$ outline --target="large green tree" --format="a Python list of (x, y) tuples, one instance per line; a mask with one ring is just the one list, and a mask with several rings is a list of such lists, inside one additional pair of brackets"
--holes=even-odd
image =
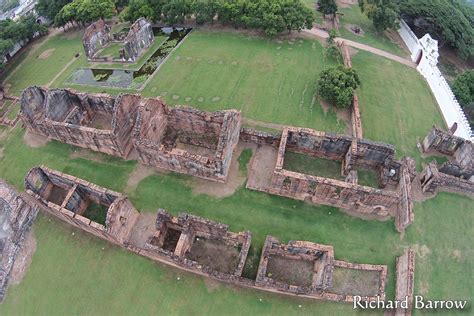
[(387, 29), (398, 29), (399, 25), (399, 10), (396, 1), (392, 0), (358, 0), (361, 11), (367, 15), (367, 16), (372, 22), (374, 26), (377, 31), (381, 32)]
[(403, 18), (409, 21), (415, 21), (422, 22), (426, 32), (439, 37), (441, 40), (445, 41), (458, 51), (460, 57), (466, 59), (474, 55), (474, 9), (463, 1), (455, 0), (400, 0), (400, 12)]
[(325, 15), (335, 15), (337, 11), (337, 5), (335, 0), (318, 0), (317, 5), (318, 5), (318, 9), (317, 10)]
[(73, 1), (71, 0), (38, 0), (36, 7), (37, 12), (42, 16), (43, 16), (53, 21), (55, 17), (64, 6)]
[(318, 92), (321, 97), (327, 101), (330, 102), (337, 107), (342, 108), (349, 107), (351, 104), (355, 89), (360, 85), (360, 80), (355, 70), (351, 68), (346, 68), (341, 66), (326, 69), (322, 72), (318, 81)]
[(457, 76), (453, 83), (452, 88), (455, 95), (460, 104), (464, 107), (468, 106), (474, 103), (474, 70), (468, 70)]
[(150, 4), (148, 0), (130, 0), (127, 7), (120, 13), (121, 20), (133, 22), (139, 18), (144, 17), (148, 19), (156, 21), (158, 18), (156, 15), (155, 11)]
[(109, 18), (113, 16), (116, 12), (115, 7), (115, 3), (111, 0), (74, 0), (74, 1), (64, 6), (58, 13), (55, 17), (54, 21), (56, 26), (63, 26), (70, 22), (76, 22), (84, 24), (95, 21), (99, 19)]

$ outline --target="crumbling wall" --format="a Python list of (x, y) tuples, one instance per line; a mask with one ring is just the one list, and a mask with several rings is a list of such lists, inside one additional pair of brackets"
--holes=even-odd
[(10, 275), (14, 264), (25, 237), (32, 225), (39, 209), (36, 206), (32, 205), (13, 189), (0, 179), (0, 303), (5, 298)]
[(123, 95), (117, 98), (104, 94), (89, 94), (76, 92), (68, 89), (48, 89), (36, 87), (31, 87), (24, 90), (21, 97), (21, 118), (29, 130), (47, 137), (66, 143), (120, 157), (126, 158), (132, 149), (132, 130), (135, 123), (137, 112), (135, 106), (139, 97), (134, 95)]
[(102, 20), (98, 20), (87, 27), (83, 36), (82, 40), (86, 57), (89, 59), (94, 59), (97, 52), (103, 48), (108, 45), (111, 40), (110, 33), (110, 27)]
[(404, 252), (404, 254), (397, 258), (396, 265), (396, 289), (395, 300), (400, 301), (408, 300), (408, 308), (404, 309), (402, 308), (398, 308), (394, 311), (396, 316), (407, 316), (411, 315), (413, 306), (414, 291), (415, 259), (415, 252), (413, 249), (409, 249)]
[(400, 203), (398, 207), (398, 211), (395, 219), (396, 223), (396, 228), (398, 232), (404, 231), (410, 224), (414, 222), (413, 202), (412, 193), (412, 184), (413, 178), (411, 172), (414, 162), (405, 160), (405, 162), (402, 166), (401, 171), (401, 175), (399, 183)]
[(372, 188), (338, 180), (303, 174), (283, 169), (285, 152), (290, 151), (302, 153), (321, 158), (333, 160), (343, 160), (344, 169), (347, 174), (354, 167), (373, 169), (381, 169), (391, 164), (394, 154), (394, 150), (391, 146), (364, 140), (353, 139), (348, 137), (301, 128), (285, 128), (282, 134), (275, 169), (273, 173), (269, 193), (285, 196), (318, 204), (330, 205), (352, 210), (361, 214), (368, 214), (380, 218), (386, 218), (390, 216), (395, 216), (401, 198), (397, 192)]
[(143, 18), (139, 18), (138, 20), (133, 23), (127, 36), (124, 41), (124, 45), (125, 59), (129, 61), (136, 61), (140, 56), (146, 48), (148, 48), (152, 44), (154, 40), (154, 36), (152, 27), (150, 22)]
[(440, 172), (465, 179), (469, 180), (470, 178), (474, 176), (474, 143), (446, 132), (435, 126), (434, 126), (422, 142), (421, 147), (422, 151), (426, 154), (434, 153), (447, 155), (449, 157), (449, 161), (445, 162), (439, 169)]
[(278, 134), (260, 131), (254, 129), (246, 128), (241, 128), (240, 135), (240, 140), (244, 142), (253, 143), (260, 145), (266, 145), (278, 148), (281, 140), (281, 134)]
[[(31, 168), (25, 178), (25, 184), (26, 192), (39, 203), (51, 214), (77, 227), (97, 236), (117, 244), (121, 244), (126, 243), (138, 217), (138, 212), (126, 197), (124, 197), (119, 193), (106, 189), (86, 181), (43, 166)], [(82, 215), (88, 205), (89, 201), (108, 206), (107, 210), (105, 226)], [(58, 201), (55, 201), (50, 197), (52, 184), (59, 186), (66, 190), (67, 194)]]
[(423, 192), (434, 193), (438, 191), (444, 191), (463, 194), (474, 198), (474, 182), (450, 175), (439, 171), (435, 162), (433, 162), (426, 166), (420, 175), (421, 187)]

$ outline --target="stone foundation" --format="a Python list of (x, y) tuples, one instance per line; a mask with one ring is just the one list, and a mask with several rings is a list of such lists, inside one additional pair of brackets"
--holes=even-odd
[(409, 248), (404, 254), (397, 258), (396, 273), (396, 289), (395, 300), (401, 301), (408, 300), (408, 308), (406, 309), (399, 308), (395, 310), (395, 316), (407, 316), (411, 315), (412, 311), (412, 307), (414, 296), (414, 285), (415, 263), (415, 251)]
[(19, 251), (25, 238), (35, 219), (38, 212), (39, 208), (28, 203), (28, 201), (0, 179), (0, 303), (5, 297), (10, 275)]

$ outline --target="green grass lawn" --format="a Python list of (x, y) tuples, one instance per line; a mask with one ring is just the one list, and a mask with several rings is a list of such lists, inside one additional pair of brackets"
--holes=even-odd
[(316, 41), (302, 39), (273, 41), (231, 32), (211, 32), (195, 30), (171, 56), (141, 93), (146, 96), (162, 95), (169, 104), (187, 104), (205, 110), (214, 110), (234, 108), (242, 110), (243, 116), (261, 121), (310, 127), (339, 132), (343, 132), (346, 126), (344, 122), (338, 122), (336, 115), (332, 112), (324, 113), (315, 94), (318, 74), (330, 63), (324, 59), (322, 46)]
[(362, 83), (357, 92), (359, 97), (364, 137), (373, 140), (382, 141), (395, 145), (398, 156), (409, 155), (415, 158), (420, 162), (420, 154), (416, 146), (417, 138), (422, 140), (434, 124), (444, 128), (445, 125), (434, 98), (427, 84), (416, 70), (382, 57), (377, 56), (367, 52), (360, 51), (352, 57), (353, 67), (357, 70)]
[(14, 120), (17, 116), (20, 110), (20, 102), (18, 102), (12, 107), (10, 107), (10, 111), (6, 114), (7, 119), (12, 120)]
[(119, 52), (121, 48), (125, 47), (124, 46), (123, 43), (110, 43), (103, 49), (97, 53), (97, 56), (100, 57), (106, 57), (119, 58), (120, 56)]
[[(339, 13), (343, 14), (340, 19), (341, 24), (339, 30), (341, 37), (355, 41), (375, 47), (397, 55), (405, 57), (407, 54), (403, 49), (384, 34), (379, 34), (373, 26), (372, 21), (368, 19), (366, 15), (362, 13), (358, 5), (354, 5), (349, 8), (338, 8)], [(363, 37), (355, 34), (346, 28), (347, 25), (355, 25), (360, 27), (364, 32)]]
[[(81, 42), (82, 32), (69, 32), (71, 33), (57, 35), (50, 38), (37, 50), (31, 53), (17, 66), (16, 71), (6, 82), (3, 82), (10, 72), (6, 72), (2, 77), (2, 84), (10, 86), (9, 93), (13, 95), (20, 95), (21, 91), (27, 87), (33, 85), (47, 85), (70, 61), (74, 59), (76, 53), (80, 53), (84, 56), (83, 47)], [(49, 50), (49, 57), (42, 54)]]

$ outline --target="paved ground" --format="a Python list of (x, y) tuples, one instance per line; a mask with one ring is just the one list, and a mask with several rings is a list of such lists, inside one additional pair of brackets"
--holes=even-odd
[[(343, 41), (349, 46), (359, 49), (367, 51), (386, 58), (390, 59), (408, 66), (416, 69), (416, 64), (410, 60), (393, 54), (387, 52), (373, 47), (368, 45), (363, 44), (350, 40), (342, 38), (336, 38), (335, 41)], [(311, 29), (307, 29), (303, 32), (317, 36), (317, 37), (325, 39), (329, 37), (328, 33), (325, 31), (314, 27)]]

